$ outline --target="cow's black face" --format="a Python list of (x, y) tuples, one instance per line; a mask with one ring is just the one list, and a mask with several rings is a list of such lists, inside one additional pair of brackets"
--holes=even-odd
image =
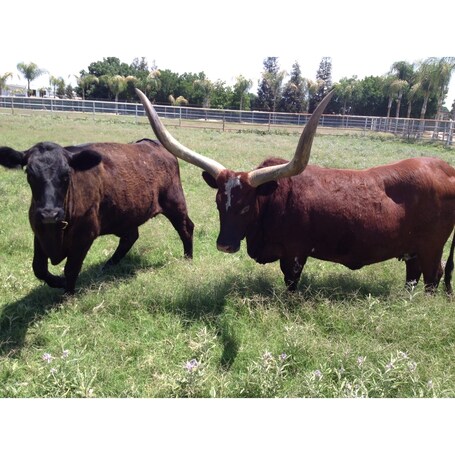
[(56, 144), (48, 143), (41, 143), (34, 146), (29, 152), (26, 172), (28, 182), (31, 188), (35, 211), (35, 221), (39, 224), (54, 224), (64, 220), (65, 215), (64, 204), (70, 178), (71, 169), (68, 162), (67, 153), (64, 149)]
[(65, 220), (65, 200), (73, 170), (87, 170), (101, 162), (101, 156), (96, 152), (85, 150), (75, 153), (71, 153), (56, 143), (44, 142), (36, 145), (26, 152), (27, 160), (26, 175), (32, 192), (35, 220), (36, 224), (54, 224)]

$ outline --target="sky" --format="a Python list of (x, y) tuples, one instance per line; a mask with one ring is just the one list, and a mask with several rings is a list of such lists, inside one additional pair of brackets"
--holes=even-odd
[[(34, 63), (50, 72), (33, 83), (36, 88), (49, 86), (49, 75), (65, 78), (66, 83), (76, 84), (74, 76), (87, 69), (90, 63), (109, 57), (118, 57), (122, 62), (130, 64), (134, 58), (145, 57), (150, 65), (154, 62), (161, 69), (168, 69), (177, 73), (203, 71), (211, 81), (221, 80), (232, 86), (239, 75), (252, 79), (255, 88), (263, 70), (263, 60), (270, 56), (277, 57), (281, 69), (290, 72), (294, 62), (298, 62), (303, 76), (314, 80), (322, 57), (332, 57), (332, 82), (355, 75), (359, 78), (385, 75), (395, 61), (404, 60), (413, 63), (429, 57), (455, 56), (455, 36), (453, 25), (455, 7), (452, 0), (434, 0), (422, 3), (393, 0), (374, 2), (357, 0), (293, 1), (265, 2), (242, 0), (217, 1), (193, 0), (114, 2), (80, 0), (68, 3), (57, 0), (22, 0), (18, 2), (8, 1), (1, 6), (2, 23), (0, 30), (0, 73), (13, 72), (16, 77), (8, 82), (27, 83), (24, 79), (18, 80), (17, 62)], [(454, 73), (445, 105), (450, 108), (455, 97), (455, 77)]]

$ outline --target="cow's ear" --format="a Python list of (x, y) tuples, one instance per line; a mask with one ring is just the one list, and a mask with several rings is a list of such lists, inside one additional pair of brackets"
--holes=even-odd
[(17, 168), (25, 166), (27, 163), (28, 155), (25, 153), (17, 151), (9, 147), (0, 147), (0, 165), (1, 165), (7, 168)]
[(102, 161), (102, 156), (98, 152), (91, 150), (82, 150), (82, 151), (72, 154), (69, 159), (69, 163), (72, 168), (78, 171), (84, 171), (92, 168), (98, 165)]
[(206, 183), (211, 187), (215, 189), (218, 189), (218, 186), (214, 177), (207, 172), (205, 171), (203, 171), (202, 176)]
[(263, 196), (268, 196), (272, 194), (277, 188), (279, 184), (275, 181), (270, 181), (265, 183), (258, 186), (257, 189), (257, 194)]

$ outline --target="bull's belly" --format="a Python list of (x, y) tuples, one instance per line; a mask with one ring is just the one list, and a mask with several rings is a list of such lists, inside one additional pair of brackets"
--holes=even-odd
[(347, 267), (352, 270), (360, 269), (364, 266), (396, 258), (412, 257), (416, 253), (411, 245), (395, 245), (384, 241), (384, 243), (375, 245), (357, 244), (350, 243), (349, 245), (343, 244), (332, 245), (327, 242), (311, 245), (304, 243), (267, 243), (255, 244), (253, 248), (250, 244), (248, 247), (248, 253), (255, 261), (262, 264), (269, 263), (282, 259), (295, 257), (303, 259), (309, 257), (325, 261), (338, 263)]
[(310, 252), (309, 256), (320, 260), (332, 262), (341, 264), (352, 270), (356, 270), (361, 268), (365, 266), (395, 258), (407, 256), (407, 254), (394, 254), (386, 252), (387, 253), (372, 253), (368, 255), (362, 254), (337, 255), (323, 252), (318, 253), (315, 251), (311, 253)]

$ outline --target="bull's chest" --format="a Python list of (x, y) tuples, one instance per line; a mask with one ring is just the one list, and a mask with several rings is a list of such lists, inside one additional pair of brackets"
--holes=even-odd
[(48, 256), (52, 264), (57, 264), (67, 257), (68, 233), (59, 225), (49, 225), (41, 227), (32, 227), (35, 235), (45, 255)]

